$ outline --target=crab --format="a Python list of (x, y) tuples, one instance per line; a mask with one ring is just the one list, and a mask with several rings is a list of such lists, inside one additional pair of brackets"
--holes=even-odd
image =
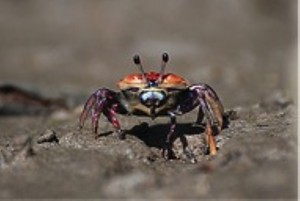
[(122, 129), (116, 114), (126, 115), (145, 116), (150, 117), (154, 119), (161, 116), (166, 116), (170, 118), (170, 130), (166, 136), (162, 150), (162, 156), (167, 159), (173, 158), (172, 144), (171, 140), (174, 136), (176, 132), (176, 117), (187, 113), (199, 107), (196, 123), (201, 123), (205, 116), (205, 132), (206, 150), (207, 154), (214, 155), (218, 152), (214, 136), (221, 131), (223, 124), (223, 119), (224, 109), (220, 99), (212, 87), (205, 83), (191, 84), (181, 76), (171, 73), (165, 73), (165, 68), (169, 58), (168, 53), (163, 53), (160, 72), (145, 72), (140, 59), (139, 55), (134, 55), (133, 60), (135, 64), (139, 69), (140, 73), (129, 74), (119, 81), (117, 85), (120, 91), (117, 92), (107, 88), (102, 88), (98, 89), (87, 99), (80, 117), (79, 124), (79, 128), (84, 127), (85, 121), (91, 112), (91, 123), (94, 134), (97, 134), (100, 115), (103, 114), (113, 126), (120, 139), (124, 140), (126, 136), (125, 130)]

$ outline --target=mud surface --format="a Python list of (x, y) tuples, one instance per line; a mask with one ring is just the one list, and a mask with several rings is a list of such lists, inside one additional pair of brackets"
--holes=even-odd
[[(295, 86), (296, 44), (296, 1), (274, 0), (271, 5), (268, 0), (256, 0), (248, 1), (232, 0), (227, 2), (198, 0), (188, 2), (182, 1), (100, 1), (39, 1), (32, 0), (25, 3), (17, 1), (0, 1), (0, 146), (0, 198), (201, 198), (218, 198), (222, 199), (245, 198), (268, 198), (295, 199), (297, 195), (297, 151)], [(218, 154), (214, 156), (205, 155), (203, 126), (195, 124), (197, 110), (179, 117), (177, 133), (184, 137), (175, 139), (173, 149), (177, 159), (167, 161), (161, 157), (163, 140), (169, 129), (169, 118), (154, 119), (118, 116), (122, 126), (128, 133), (126, 140), (121, 141), (107, 120), (101, 116), (98, 135), (92, 134), (90, 122), (82, 129), (78, 130), (78, 120), (85, 98), (100, 86), (116, 89), (115, 84), (124, 75), (137, 71), (131, 60), (133, 53), (140, 53), (146, 70), (157, 70), (160, 63), (160, 54), (166, 50), (171, 58), (166, 71), (182, 75), (192, 83), (201, 81), (209, 84), (217, 91), (225, 107), (228, 123), (222, 132), (217, 136)], [(196, 164), (185, 156), (182, 149), (185, 140), (197, 159)]]
[(296, 196), (296, 158), (297, 142), (295, 132), (292, 125), (295, 125), (294, 105), (283, 106), (272, 102), (265, 105), (254, 105), (253, 107), (236, 109), (235, 120), (231, 120), (227, 128), (216, 138), (219, 149), (218, 154), (214, 157), (203, 154), (203, 136), (200, 129), (186, 122), (194, 122), (192, 115), (181, 120), (179, 124), (179, 132), (183, 133), (198, 162), (193, 165), (182, 152), (182, 142), (177, 138), (174, 143), (174, 151), (179, 159), (167, 161), (161, 157), (162, 140), (167, 131), (168, 126), (160, 120), (150, 122), (149, 129), (144, 122), (135, 127), (139, 122), (132, 118), (120, 117), (129, 133), (125, 141), (120, 141), (107, 121), (101, 121), (100, 127), (103, 132), (96, 139), (89, 128), (78, 131), (76, 114), (64, 123), (54, 122), (55, 118), (21, 117), (1, 118), (0, 124), (4, 134), (0, 140), (1, 150), (0, 160), (1, 190), (1, 197), (42, 198), (95, 198), (99, 197), (104, 198), (196, 198), (292, 198)]

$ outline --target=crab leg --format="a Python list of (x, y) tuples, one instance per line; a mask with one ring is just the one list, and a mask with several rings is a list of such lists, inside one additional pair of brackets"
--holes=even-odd
[(217, 151), (216, 141), (215, 140), (212, 129), (211, 125), (208, 123), (206, 126), (206, 140), (209, 150), (209, 154), (212, 155), (216, 155)]
[(88, 115), (90, 111), (93, 107), (96, 101), (96, 97), (94, 94), (90, 96), (86, 102), (84, 106), (84, 108), (80, 116), (79, 125), (80, 130), (83, 127), (86, 120), (87, 116)]
[(215, 92), (210, 86), (206, 85), (204, 86), (208, 89), (207, 90), (205, 93), (205, 99), (208, 103), (210, 107), (209, 108), (211, 112), (214, 116), (216, 119), (218, 123), (218, 131), (220, 132), (222, 128), (223, 124), (223, 117), (224, 109), (222, 104), (220, 101), (220, 100)]
[(118, 134), (120, 139), (123, 140), (124, 140), (126, 136), (125, 135), (125, 131), (121, 129), (120, 123), (119, 122), (117, 118), (116, 117), (116, 113), (117, 105), (113, 105), (111, 108), (107, 109), (106, 108), (103, 112), (104, 114), (111, 123), (115, 129)]
[(175, 133), (176, 125), (176, 118), (175, 114), (171, 113), (170, 114), (170, 120), (171, 124), (170, 126), (170, 130), (167, 136), (166, 143), (166, 144), (170, 144), (171, 143), (171, 139)]
[(170, 121), (171, 125), (170, 126), (170, 130), (168, 134), (167, 135), (164, 145), (162, 153), (162, 156), (167, 159), (169, 159), (174, 158), (174, 154), (172, 150), (172, 143), (171, 141), (175, 134), (176, 124), (176, 117), (174, 113), (171, 112), (169, 113), (170, 117)]
[(104, 88), (100, 89), (99, 89), (89, 97), (84, 106), (84, 108), (81, 114), (79, 123), (81, 128), (83, 127), (89, 113), (91, 112), (91, 120), (92, 128), (95, 133), (97, 133), (99, 120), (101, 113), (103, 113), (112, 124), (118, 133), (120, 139), (125, 139), (125, 134), (123, 130), (121, 129), (120, 124), (116, 117), (116, 112), (118, 112), (118, 107), (120, 103), (116, 97), (116, 92), (114, 92), (108, 89)]
[(200, 104), (201, 108), (204, 113), (206, 117), (206, 127), (205, 131), (206, 137), (206, 143), (209, 149), (210, 156), (211, 155), (215, 155), (217, 152), (216, 143), (215, 141), (213, 132), (212, 127), (213, 122), (212, 115), (211, 111), (208, 104), (206, 103), (205, 99), (202, 98), (204, 97), (200, 97), (199, 100), (200, 100)]
[(210, 156), (211, 155), (215, 155), (217, 152), (216, 142), (215, 140), (213, 131), (212, 126), (214, 123), (214, 118), (216, 118), (218, 122), (218, 131), (220, 132), (222, 128), (223, 124), (223, 107), (216, 94), (212, 89), (212, 88), (207, 85), (203, 85), (207, 88), (203, 91), (202, 96), (199, 97), (200, 107), (200, 108), (203, 112), (206, 118), (206, 127), (205, 131), (206, 135), (206, 142), (209, 149)]
[(99, 123), (99, 119), (103, 109), (103, 101), (100, 100), (99, 103), (95, 104), (95, 106), (92, 111), (92, 129), (93, 129), (95, 134), (97, 134), (98, 130)]
[[(193, 97), (193, 99), (199, 99), (199, 98), (205, 101), (205, 107), (208, 111), (212, 120), (210, 125), (214, 125), (214, 120), (216, 120), (218, 125), (217, 127), (219, 132), (220, 132), (223, 126), (223, 117), (224, 109), (222, 104), (216, 93), (209, 85), (200, 83), (202, 84), (197, 84), (190, 86), (190, 88), (191, 92), (195, 92), (197, 93), (197, 97)], [(200, 123), (204, 115), (208, 116), (207, 115), (202, 113), (204, 112), (203, 109), (204, 106), (200, 106), (196, 123)]]
[(218, 132), (220, 132), (222, 128), (223, 124), (223, 116), (224, 110), (221, 102), (216, 93), (209, 85), (205, 84), (196, 84), (190, 86), (188, 90), (187, 97), (180, 104), (175, 113), (180, 115), (188, 112), (200, 105), (196, 122), (200, 124), (204, 116), (206, 120), (205, 134), (206, 142), (209, 149), (208, 151), (211, 155), (215, 155), (217, 151), (214, 135), (218, 133), (214, 133), (213, 127), (216, 120), (217, 124)]

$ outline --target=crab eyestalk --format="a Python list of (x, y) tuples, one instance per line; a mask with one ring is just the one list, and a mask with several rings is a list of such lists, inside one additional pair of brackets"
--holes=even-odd
[(165, 68), (167, 63), (169, 59), (169, 55), (167, 53), (163, 53), (162, 56), (162, 60), (160, 73), (159, 77), (158, 82), (161, 83), (164, 75), (165, 73)]
[(146, 75), (145, 77), (145, 72), (141, 63), (141, 61), (139, 55), (134, 55), (133, 60), (135, 64), (136, 65), (137, 65), (142, 74), (144, 82), (147, 82)]

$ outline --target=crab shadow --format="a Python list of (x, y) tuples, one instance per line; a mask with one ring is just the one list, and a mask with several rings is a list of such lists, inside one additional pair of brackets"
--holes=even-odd
[[(170, 124), (158, 124), (151, 126), (150, 126), (146, 123), (142, 123), (139, 125), (135, 125), (132, 129), (128, 130), (128, 134), (136, 137), (145, 143), (147, 146), (162, 149), (165, 145), (165, 140), (170, 130)], [(193, 135), (198, 135), (204, 132), (204, 130), (205, 130), (203, 125), (196, 125), (196, 126), (191, 123), (179, 123), (176, 127), (176, 132), (172, 139), (171, 140), (172, 144), (178, 137), (183, 145), (188, 145), (186, 136)]]
[[(166, 123), (167, 124), (158, 124), (150, 126), (146, 123), (144, 122), (140, 124), (133, 127), (129, 130), (127, 132), (128, 134), (136, 137), (142, 141), (148, 146), (151, 147), (155, 147), (161, 149), (165, 146), (165, 140), (167, 136), (170, 131), (170, 124)], [(179, 123), (176, 125), (176, 129), (175, 134), (171, 140), (171, 144), (176, 140), (179, 138), (183, 146), (188, 146), (188, 141), (186, 137), (187, 136), (191, 136), (195, 135), (204, 136), (205, 128), (205, 124), (185, 123)], [(224, 115), (223, 120), (223, 125), (222, 129), (226, 129), (230, 123), (228, 117)], [(219, 134), (217, 128), (213, 126), (214, 133)]]
[[(148, 147), (153, 147), (161, 149), (165, 146), (165, 141), (170, 130), (170, 124), (168, 123), (162, 124), (158, 124), (150, 126), (145, 122), (134, 126), (130, 130), (126, 130), (126, 134), (133, 136), (144, 142)], [(171, 144), (179, 138), (183, 146), (188, 147), (188, 142), (186, 136), (191, 136), (196, 135), (203, 136), (205, 131), (205, 124), (185, 123), (176, 123), (176, 129), (175, 133), (171, 139)], [(221, 129), (226, 129), (230, 123), (228, 118), (224, 115), (223, 122), (223, 128)], [(109, 131), (102, 133), (98, 134), (96, 138), (108, 136), (114, 133), (113, 131)], [(216, 128), (213, 126), (214, 133), (219, 134)]]

